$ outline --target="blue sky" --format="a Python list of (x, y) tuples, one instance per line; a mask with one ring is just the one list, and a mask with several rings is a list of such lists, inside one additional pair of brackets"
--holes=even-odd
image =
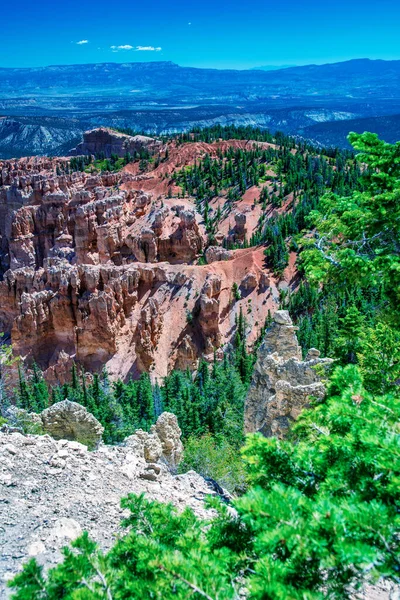
[(331, 62), (363, 57), (390, 59), (400, 59), (400, 3), (396, 0), (334, 0), (330, 3), (318, 0), (202, 0), (195, 2), (188, 0), (119, 0), (115, 2), (108, 0), (69, 0), (62, 2), (51, 0), (21, 0), (16, 3), (11, 2), (3, 3), (1, 14), (0, 53), (0, 67), (18, 67), (97, 62), (127, 62), (157, 60), (170, 60), (185, 66), (228, 68), (248, 68), (262, 65), (301, 64)]

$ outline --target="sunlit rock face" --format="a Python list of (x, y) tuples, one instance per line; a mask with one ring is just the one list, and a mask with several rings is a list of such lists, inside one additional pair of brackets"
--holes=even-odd
[(275, 313), (273, 323), (267, 332), (258, 352), (258, 356), (245, 406), (245, 429), (247, 433), (260, 432), (267, 437), (273, 436), (282, 438), (286, 436), (292, 422), (296, 420), (303, 409), (309, 405), (310, 398), (323, 398), (325, 394), (325, 388), (315, 367), (319, 366), (326, 370), (332, 363), (332, 359), (321, 359), (319, 351), (312, 348), (303, 362), (301, 350), (296, 335), (297, 328), (293, 326), (288, 311), (280, 310)]

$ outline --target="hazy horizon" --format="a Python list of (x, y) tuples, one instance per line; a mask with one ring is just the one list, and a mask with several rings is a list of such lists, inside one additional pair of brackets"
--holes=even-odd
[(362, 60), (392, 62), (400, 61), (400, 58), (385, 59), (379, 58), (373, 58), (365, 56), (355, 56), (347, 59), (325, 61), (315, 61), (293, 64), (280, 64), (266, 63), (250, 65), (246, 67), (200, 66), (189, 64), (180, 63), (160, 58), (152, 60), (130, 60), (120, 61), (115, 59), (111, 60), (76, 62), (68, 62), (62, 63), (50, 62), (46, 64), (40, 65), (12, 66), (6, 66), (0, 65), (1, 69), (27, 69), (31, 68), (36, 69), (63, 66), (109, 64), (116, 64), (155, 63), (169, 62), (177, 65), (181, 67), (197, 68), (202, 69), (231, 70), (275, 70), (309, 66), (320, 66)]

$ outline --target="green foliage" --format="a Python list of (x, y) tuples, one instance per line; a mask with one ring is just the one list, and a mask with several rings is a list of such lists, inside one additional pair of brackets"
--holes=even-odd
[(63, 167), (65, 173), (66, 172), (85, 171), (89, 173), (94, 172), (119, 172), (123, 167), (132, 162), (139, 162), (139, 168), (142, 172), (147, 169), (148, 163), (151, 159), (151, 156), (147, 148), (141, 148), (140, 150), (136, 151), (132, 155), (128, 152), (122, 157), (120, 157), (116, 154), (112, 154), (108, 159), (104, 152), (99, 153), (94, 157), (91, 155), (84, 155), (70, 158), (69, 163)]
[[(277, 275), (281, 275), (288, 264), (289, 256), (287, 247), (289, 243), (297, 249), (297, 243), (290, 238), (305, 227), (307, 215), (318, 206), (320, 196), (329, 190), (335, 193), (350, 193), (359, 187), (360, 168), (345, 151), (321, 151), (306, 144), (296, 143), (290, 138), (278, 134), (273, 138), (267, 134), (268, 141), (280, 141), (277, 146), (263, 147), (256, 143), (248, 145), (246, 150), (230, 147), (226, 151), (218, 150), (216, 158), (207, 154), (192, 166), (186, 167), (173, 175), (173, 182), (181, 186), (183, 197), (187, 194), (195, 196), (198, 210), (203, 216), (210, 243), (214, 243), (215, 236), (220, 220), (226, 218), (236, 203), (249, 187), (265, 183), (267, 167), (276, 174), (268, 177), (271, 181), (270, 185), (262, 188), (260, 194), (262, 212), (257, 229), (252, 235), (250, 240), (235, 240), (235, 229), (231, 231), (222, 244), (229, 249), (252, 246), (263, 243), (268, 245), (265, 253), (269, 265)], [(226, 196), (225, 204), (212, 212), (209, 202), (222, 193)], [(223, 137), (226, 133), (220, 129), (203, 134), (204, 139), (216, 139), (218, 132)], [(285, 213), (270, 215), (270, 207), (280, 208), (289, 199)], [(200, 132), (182, 136), (185, 141), (197, 141)], [(260, 138), (258, 130), (247, 131), (251, 139), (256, 140)]]
[(275, 274), (281, 276), (289, 261), (289, 255), (284, 238), (278, 226), (277, 225), (275, 233), (272, 229), (270, 237), (271, 242), (269, 246), (265, 249), (264, 253), (268, 260)]
[[(265, 150), (254, 144), (253, 150), (234, 149), (230, 147), (217, 158), (213, 158), (208, 154), (193, 166), (187, 167), (176, 173), (173, 178), (177, 185), (181, 186), (184, 194), (196, 195), (198, 206), (203, 204), (206, 209), (207, 202), (218, 195), (220, 190), (225, 190), (229, 197), (229, 201), (232, 202), (240, 198), (248, 188), (259, 183), (261, 174), (265, 169), (265, 165), (270, 163), (276, 153), (271, 147)], [(208, 209), (205, 214), (205, 221), (207, 225), (208, 217)], [(220, 209), (219, 217), (222, 214)]]
[(88, 168), (84, 169), (89, 172), (93, 171), (108, 172), (116, 172), (120, 170), (127, 164), (127, 159), (118, 157), (118, 155), (112, 154), (110, 158), (106, 158), (102, 156), (98, 155)]
[(236, 356), (229, 357), (225, 356), (224, 362), (220, 363), (214, 362), (211, 368), (204, 360), (200, 362), (194, 381), (190, 372), (174, 371), (164, 379), (164, 384), (160, 389), (163, 409), (172, 412), (176, 415), (184, 438), (203, 435), (208, 433), (222, 435), (231, 444), (237, 447), (243, 442), (243, 415), (244, 399), (247, 387), (242, 380), (240, 369), (236, 365)]
[(31, 412), (39, 413), (49, 406), (49, 393), (47, 385), (39, 368), (36, 363), (33, 363), (32, 370), (28, 378), (26, 377), (21, 365), (19, 365), (19, 392), (17, 396), (17, 406)]
[[(238, 127), (233, 125), (223, 126), (218, 124), (211, 127), (203, 128), (195, 127), (190, 131), (179, 134), (176, 138), (180, 143), (191, 142), (197, 142), (202, 141), (208, 143), (221, 140), (229, 140), (233, 139), (246, 140), (252, 140), (264, 142), (274, 142), (275, 138), (268, 130), (256, 128), (249, 126), (240, 126)], [(278, 135), (283, 136), (283, 134), (279, 134)]]
[[(274, 574), (283, 575), (287, 582), (287, 597), (302, 597), (297, 593), (302, 589), (321, 590), (320, 597), (345, 598), (349, 596), (351, 586), (382, 575), (397, 580), (399, 569), (399, 486), (400, 468), (399, 423), (400, 405), (399, 398), (394, 396), (374, 397), (364, 390), (359, 372), (353, 365), (336, 369), (331, 380), (328, 400), (304, 413), (292, 434), (294, 443), (256, 438), (249, 442), (245, 452), (250, 464), (250, 482), (255, 488), (249, 496), (240, 501), (242, 509), (249, 512), (261, 510), (268, 516), (268, 533), (263, 534), (261, 542), (268, 555), (276, 553), (277, 561), (267, 560), (268, 577), (274, 579)], [(262, 519), (257, 524), (257, 530), (262, 531)], [(278, 501), (279, 495), (286, 498), (287, 502)], [(289, 591), (295, 581), (297, 590)], [(298, 570), (302, 571), (302, 579), (298, 580)]]
[(369, 328), (364, 332), (361, 352), (358, 356), (367, 389), (375, 393), (384, 393), (395, 392), (399, 385), (400, 377), (400, 332), (392, 328), (386, 323), (378, 322), (374, 328)]
[(400, 169), (399, 164), (400, 144), (391, 145), (379, 140), (376, 135), (366, 133), (361, 135), (351, 134), (349, 138), (357, 151), (362, 151), (357, 157), (363, 170), (358, 188), (346, 197), (331, 193), (324, 195), (316, 209), (310, 213), (309, 222), (316, 229), (302, 240), (303, 250), (300, 257), (308, 281), (301, 284), (299, 291), (288, 299), (287, 305), (299, 328), (299, 338), (304, 350), (316, 345), (324, 354), (335, 357), (342, 364), (359, 362), (367, 389), (374, 393), (386, 393), (396, 389), (400, 375), (399, 360), (399, 301), (400, 279), (396, 274), (400, 267), (399, 257), (400, 221)]
[(315, 228), (313, 239), (304, 239), (303, 265), (310, 281), (345, 281), (367, 286), (377, 286), (382, 284), (394, 307), (399, 307), (400, 297), (400, 142), (394, 145), (383, 142), (375, 134), (366, 133), (362, 134), (350, 134), (349, 140), (360, 153), (356, 158), (365, 167), (362, 179), (363, 188), (348, 196), (331, 193), (324, 195), (318, 209), (312, 212), (309, 220), (311, 227)]
[[(103, 556), (85, 534), (64, 552), (64, 560), (45, 577), (33, 559), (11, 583), (17, 600), (54, 600), (62, 598), (119, 599), (151, 597), (166, 600), (176, 598), (238, 599), (244, 588), (250, 600), (314, 600), (328, 598), (340, 600), (352, 597), (360, 587), (381, 577), (400, 583), (400, 431), (399, 426), (400, 400), (398, 395), (375, 396), (365, 391), (360, 373), (354, 365), (336, 369), (332, 377), (327, 399), (303, 414), (292, 433), (292, 440), (282, 441), (257, 435), (250, 437), (244, 450), (249, 489), (242, 497), (234, 501), (235, 513), (213, 500), (212, 506), (218, 513), (208, 522), (197, 519), (189, 509), (180, 514), (173, 507), (130, 495), (121, 505), (131, 513), (124, 523), (129, 529), (115, 544), (111, 551)], [(216, 450), (207, 438), (202, 443), (206, 456), (212, 456)]]
[(247, 348), (247, 334), (246, 336), (247, 323), (242, 311), (242, 307), (240, 307), (239, 315), (236, 318), (236, 331), (234, 341), (234, 364), (243, 382), (249, 384), (251, 379), (252, 372), (255, 359), (254, 355), (248, 353)]
[(231, 357), (226, 356), (222, 364), (216, 362), (211, 366), (206, 362), (201, 360), (195, 380), (190, 372), (173, 371), (165, 378), (162, 386), (152, 386), (148, 373), (143, 373), (137, 381), (130, 380), (126, 383), (120, 380), (110, 383), (106, 370), (101, 374), (94, 374), (89, 384), (84, 374), (79, 376), (74, 364), (71, 373), (71, 383), (53, 387), (51, 396), (41, 373), (36, 364), (27, 376), (21, 367), (17, 405), (29, 411), (38, 413), (51, 404), (66, 399), (80, 403), (100, 421), (105, 429), (103, 437), (106, 443), (120, 442), (139, 428), (148, 431), (163, 410), (167, 410), (176, 414), (184, 438), (194, 435), (222, 433), (231, 442), (240, 444), (243, 440), (243, 409), (246, 386), (251, 374), (252, 357), (247, 354), (245, 339), (244, 319), (242, 314), (240, 320), (237, 349)]
[(357, 361), (357, 353), (362, 352), (362, 341), (366, 328), (375, 326), (386, 310), (388, 302), (384, 295), (381, 287), (374, 288), (361, 286), (353, 284), (343, 285), (328, 283), (321, 287), (303, 280), (296, 292), (287, 298), (285, 304), (299, 329), (298, 334), (299, 341), (305, 354), (312, 347), (318, 348), (324, 356), (330, 356), (336, 358), (343, 364)]
[(232, 291), (233, 297), (235, 301), (239, 301), (241, 299), (241, 295), (238, 284), (235, 281), (232, 286)]
[(183, 461), (179, 467), (179, 472), (184, 473), (191, 469), (194, 470), (205, 478), (209, 477), (215, 480), (225, 489), (231, 493), (238, 494), (243, 493), (246, 487), (246, 478), (244, 464), (237, 444), (230, 443), (227, 437), (223, 435), (212, 436), (209, 432), (201, 437), (190, 437), (185, 443), (184, 457)]
[(85, 171), (88, 166), (92, 164), (93, 160), (91, 154), (86, 156), (82, 156), (72, 157), (69, 161), (69, 165), (64, 166), (65, 171), (68, 172)]
[(6, 384), (8, 373), (9, 367), (11, 367), (15, 361), (12, 356), (12, 349), (10, 345), (3, 343), (4, 334), (0, 332), (0, 415), (2, 410), (6, 407), (8, 403), (8, 399), (6, 391)]
[(130, 531), (115, 544), (114, 548), (104, 557), (85, 534), (73, 543), (73, 549), (64, 551), (64, 563), (49, 571), (48, 577), (44, 578), (41, 568), (32, 560), (12, 584), (18, 591), (14, 597), (19, 600), (59, 599), (94, 600), (112, 600), (151, 598), (166, 600), (170, 598), (186, 600), (190, 597), (197, 599), (203, 598), (225, 600), (235, 598), (238, 585), (230, 581), (233, 557), (223, 549), (216, 548), (212, 556), (209, 552), (210, 546), (201, 521), (187, 508), (181, 515), (171, 506), (145, 500), (144, 496), (136, 497), (131, 495), (122, 502), (123, 507), (130, 510), (131, 515), (124, 521)]

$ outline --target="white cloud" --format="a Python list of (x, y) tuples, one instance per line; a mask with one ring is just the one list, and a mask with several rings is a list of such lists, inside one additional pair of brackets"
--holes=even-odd
[(126, 44), (127, 45), (113, 45), (110, 47), (113, 52), (124, 51), (149, 51), (158, 52), (162, 50), (162, 48), (160, 47), (148, 46), (138, 46), (134, 47), (130, 45)]
[(128, 44), (124, 45), (113, 45), (110, 47), (113, 52), (123, 51), (127, 51), (134, 50), (134, 47)]
[(158, 52), (162, 50), (162, 48), (161, 47), (145, 46), (136, 46), (135, 50), (138, 51), (153, 51)]
[(84, 39), (85, 40), (81, 40), (75, 43), (78, 45), (84, 45), (89, 43), (89, 41)]

